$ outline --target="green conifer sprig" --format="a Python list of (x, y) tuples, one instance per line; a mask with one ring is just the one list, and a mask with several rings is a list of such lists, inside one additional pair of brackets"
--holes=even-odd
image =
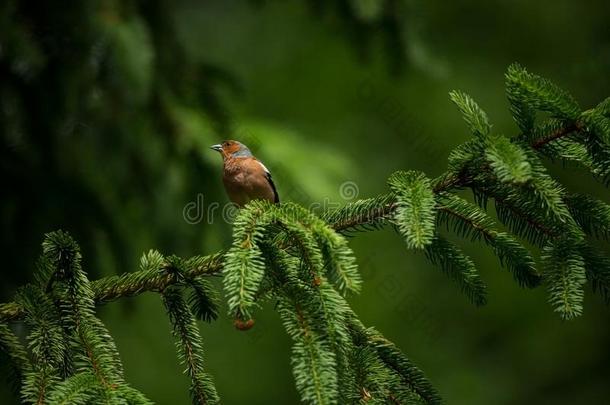
[(92, 370), (102, 386), (109, 391), (123, 381), (123, 371), (118, 352), (111, 337), (102, 323), (96, 318), (95, 313), (93, 294), (89, 281), (81, 267), (81, 260), (80, 249), (74, 240), (66, 233), (59, 231), (47, 235), (43, 244), (43, 260), (48, 263), (54, 270), (53, 277), (58, 280), (53, 286), (52, 294), (59, 300), (60, 316), (69, 330), (82, 346), (83, 352), (77, 353), (76, 366), (78, 371)]
[[(301, 278), (299, 269), (291, 266), (298, 266), (299, 262), (276, 258), (271, 266), (279, 282), (275, 287), (279, 301), (278, 310), (288, 333), (294, 340), (293, 355), (293, 371), (297, 385), (304, 402), (313, 403), (352, 403), (369, 401), (373, 397), (380, 402), (401, 398), (417, 398), (423, 403), (437, 403), (429, 398), (421, 399), (413, 384), (424, 384), (426, 378), (409, 362), (404, 363), (402, 369), (397, 371), (377, 357), (376, 367), (383, 379), (376, 379), (368, 371), (362, 370), (369, 378), (357, 380), (357, 370), (369, 366), (358, 362), (356, 354), (367, 348), (371, 349), (373, 345), (369, 336), (362, 338), (364, 327), (358, 322), (360, 329), (358, 333), (353, 332), (355, 316), (342, 296), (323, 278), (318, 286), (304, 282)], [(376, 334), (377, 338), (382, 339), (381, 335)], [(418, 376), (417, 381), (413, 380), (414, 376)]]
[(328, 404), (337, 403), (338, 384), (336, 370), (336, 360), (334, 354), (323, 339), (315, 330), (316, 319), (315, 314), (310, 314), (296, 303), (279, 301), (278, 311), (288, 335), (294, 340), (292, 357), (293, 371), (297, 387), (304, 402), (318, 404)]
[[(295, 382), (305, 403), (353, 403), (360, 399), (366, 388), (358, 385), (354, 371), (356, 367), (353, 363), (353, 352), (357, 349), (350, 331), (349, 319), (353, 314), (342, 295), (350, 291), (357, 292), (355, 288), (346, 289), (345, 286), (355, 286), (359, 284), (359, 276), (353, 273), (353, 260), (351, 252), (344, 243), (344, 239), (329, 228), (327, 224), (305, 209), (291, 204), (280, 207), (263, 203), (254, 203), (245, 207), (243, 211), (265, 209), (275, 219), (269, 222), (259, 211), (259, 217), (266, 227), (265, 234), (274, 243), (260, 242), (256, 246), (265, 264), (265, 273), (255, 297), (264, 296), (260, 292), (266, 284), (272, 289), (264, 295), (278, 299), (277, 307), (287, 332), (294, 342), (292, 359)], [(401, 384), (399, 379), (393, 377), (395, 391), (398, 396), (414, 395), (407, 385)], [(337, 283), (330, 279), (337, 274), (328, 265), (334, 263), (331, 267), (350, 268), (349, 272), (341, 271), (341, 279), (347, 281)], [(225, 279), (232, 274), (242, 277), (239, 265), (234, 268), (225, 265)], [(343, 253), (325, 260), (321, 251), (325, 249)], [(234, 249), (251, 247), (241, 244), (234, 244)], [(321, 239), (336, 242), (328, 244), (319, 243)], [(243, 212), (244, 217), (249, 217), (251, 213)], [(240, 282), (232, 285), (244, 285)], [(244, 328), (243, 324), (238, 324), (240, 328)]]
[(438, 212), (438, 226), (444, 225), (462, 237), (477, 241), (483, 241), (493, 249), (500, 262), (512, 272), (515, 279), (521, 286), (532, 288), (538, 286), (541, 280), (530, 252), (510, 234), (498, 231), (495, 222), (479, 207), (453, 194), (445, 193), (440, 193), (437, 198), (439, 203)]
[(265, 265), (262, 255), (260, 244), (264, 235), (265, 227), (273, 222), (272, 214), (267, 205), (262, 202), (255, 202), (246, 209), (241, 210), (234, 222), (233, 246), (226, 254), (223, 271), (224, 275), (223, 280), (230, 312), (237, 318), (246, 321), (252, 319), (251, 310), (256, 305), (255, 298), (265, 273)]
[(211, 322), (217, 319), (219, 314), (219, 309), (221, 297), (217, 290), (212, 286), (210, 282), (202, 277), (198, 277), (188, 284), (192, 287), (192, 291), (189, 297), (188, 302), (195, 316), (199, 319), (207, 322)]
[(186, 367), (185, 373), (187, 373), (191, 379), (190, 391), (193, 404), (214, 404), (219, 403), (219, 398), (210, 376), (204, 369), (202, 341), (196, 322), (196, 320), (188, 304), (182, 294), (182, 289), (178, 286), (170, 286), (162, 292), (163, 301), (169, 315), (176, 341), (176, 346), (181, 363)]
[(449, 94), (450, 98), (456, 105), (462, 114), (463, 118), (468, 125), (470, 130), (477, 138), (482, 139), (486, 138), (490, 134), (491, 128), (487, 115), (469, 95), (460, 91), (451, 91)]
[(19, 392), (20, 384), (26, 373), (29, 373), (31, 369), (31, 365), (30, 360), (26, 351), (16, 335), (12, 332), (9, 326), (5, 324), (0, 324), (0, 363), (8, 365), (8, 380), (11, 384), (15, 392)]
[[(525, 128), (529, 127), (535, 118), (530, 115), (534, 115), (536, 110), (550, 113), (553, 117), (568, 120), (573, 120), (577, 119), (580, 113), (580, 108), (578, 104), (571, 95), (548, 80), (539, 76), (530, 73), (518, 64), (509, 66), (506, 76), (506, 84), (508, 97), (511, 104), (516, 104), (526, 106), (530, 116), (522, 123)], [(515, 119), (518, 123), (523, 113), (515, 113)]]
[(97, 393), (92, 387), (96, 387), (97, 383), (96, 376), (91, 372), (81, 372), (70, 377), (54, 385), (53, 390), (48, 396), (48, 403), (65, 405), (72, 404), (85, 404), (89, 403), (93, 400)]
[(578, 194), (565, 195), (564, 200), (570, 211), (573, 217), (583, 231), (588, 235), (595, 238), (607, 240), (610, 239), (610, 205), (588, 195)]
[(574, 241), (568, 238), (566, 238), (550, 243), (544, 247), (541, 256), (544, 268), (544, 276), (549, 292), (549, 301), (556, 311), (560, 313), (561, 317), (565, 319), (571, 319), (581, 314), (583, 309), (584, 292), (583, 287), (586, 281), (586, 277), (585, 262)]
[(473, 261), (467, 256), (453, 243), (439, 235), (437, 235), (433, 240), (431, 244), (426, 247), (426, 256), (431, 262), (437, 266), (455, 282), (456, 282), (460, 289), (472, 303), (478, 306), (483, 305), (487, 302), (486, 291), (486, 286), (482, 280)]
[(397, 172), (391, 175), (388, 181), (390, 187), (396, 198), (396, 201), (393, 218), (398, 229), (405, 240), (409, 248), (422, 248), (430, 244), (434, 236), (435, 220), (435, 200), (430, 180), (424, 174), (413, 171), (407, 172)]
[[(441, 398), (436, 390), (425, 376), (423, 372), (416, 367), (396, 346), (373, 328), (366, 328), (358, 319), (356, 315), (352, 312), (348, 318), (350, 330), (357, 348), (372, 349), (370, 356), (377, 360), (373, 362), (370, 366), (379, 371), (380, 367), (384, 368), (386, 372), (390, 372), (393, 376), (397, 377), (399, 382), (389, 380), (392, 384), (389, 392), (384, 393), (388, 396), (381, 398), (375, 398), (392, 403), (394, 390), (407, 388), (411, 395), (415, 395), (420, 402), (428, 404), (438, 404), (442, 403)], [(388, 380), (376, 380), (375, 383), (383, 385)], [(369, 370), (369, 364), (361, 365), (365, 370)]]
[(57, 383), (73, 374), (74, 370), (72, 348), (72, 336), (64, 327), (59, 312), (50, 298), (39, 286), (31, 285), (25, 285), (17, 294), (17, 299), (26, 310), (25, 326), (29, 328), (29, 333), (27, 338), (28, 348), (31, 354), (33, 367), (30, 368), (30, 373), (26, 379), (22, 391), (22, 397), (25, 402), (35, 403), (45, 397), (50, 385)]
[(24, 403), (42, 404), (47, 403), (83, 404), (95, 401), (106, 403), (151, 403), (143, 395), (127, 385), (124, 380), (120, 357), (112, 339), (102, 322), (95, 316), (93, 292), (90, 283), (81, 267), (80, 249), (74, 240), (66, 233), (60, 231), (45, 235), (43, 251), (35, 278), (36, 282), (19, 289), (17, 300), (25, 315), (25, 324), (29, 332), (27, 336), (28, 348), (32, 361), (21, 381), (21, 397)]
[(333, 229), (343, 234), (352, 234), (358, 231), (365, 231), (379, 229), (386, 224), (391, 215), (394, 205), (395, 199), (392, 194), (384, 194), (377, 197), (360, 200), (347, 204), (344, 208), (323, 213), (322, 218), (324, 221), (331, 225)]
[(579, 246), (580, 253), (584, 261), (587, 281), (590, 281), (593, 292), (599, 293), (607, 304), (610, 304), (610, 258), (602, 254), (599, 250), (594, 248), (589, 244), (584, 243)]
[(223, 271), (223, 279), (229, 305), (229, 312), (243, 322), (252, 319), (251, 309), (257, 305), (256, 298), (264, 278), (266, 265), (263, 255), (262, 241), (264, 236), (274, 241), (273, 245), (298, 256), (301, 262), (299, 268), (303, 283), (318, 283), (322, 277), (327, 277), (338, 289), (342, 294), (359, 291), (361, 280), (356, 268), (354, 257), (344, 238), (311, 212), (296, 205), (288, 203), (277, 206), (264, 202), (255, 201), (241, 210), (235, 222), (234, 242), (231, 250), (227, 253)]

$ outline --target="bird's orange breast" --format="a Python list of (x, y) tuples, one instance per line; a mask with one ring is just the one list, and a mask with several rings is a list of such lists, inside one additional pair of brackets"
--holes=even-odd
[(275, 198), (275, 193), (267, 178), (267, 174), (264, 168), (259, 162), (252, 158), (232, 158), (225, 160), (223, 180), (227, 193), (231, 201), (240, 206), (244, 206), (249, 201), (255, 199), (262, 199), (274, 202)]

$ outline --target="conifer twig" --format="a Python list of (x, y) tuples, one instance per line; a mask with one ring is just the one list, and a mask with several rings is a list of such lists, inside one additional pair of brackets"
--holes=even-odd
[[(94, 293), (94, 298), (96, 303), (103, 303), (115, 300), (124, 297), (134, 296), (147, 291), (161, 291), (168, 286), (173, 284), (177, 281), (174, 273), (170, 272), (164, 272), (160, 269), (159, 273), (152, 275), (146, 271), (139, 271), (113, 276), (106, 277), (91, 282), (91, 287)], [(219, 274), (222, 268), (222, 259), (224, 252), (222, 251), (217, 253), (209, 255), (204, 258), (203, 263), (196, 267), (188, 270), (184, 275), (187, 278), (193, 278), (203, 275), (215, 275)], [(0, 304), (0, 322), (15, 321), (21, 319), (24, 315), (23, 308), (15, 302)]]
[(583, 124), (576, 122), (569, 125), (562, 127), (546, 136), (535, 141), (530, 144), (532, 148), (537, 150), (543, 147), (547, 144), (553, 141), (583, 129)]

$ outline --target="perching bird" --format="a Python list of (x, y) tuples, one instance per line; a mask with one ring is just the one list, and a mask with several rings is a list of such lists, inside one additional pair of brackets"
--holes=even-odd
[(219, 144), (211, 146), (211, 149), (218, 151), (222, 154), (224, 171), (223, 180), (225, 188), (230, 200), (241, 208), (251, 200), (256, 199), (267, 200), (274, 203), (279, 203), (279, 197), (271, 176), (270, 172), (259, 160), (255, 158), (247, 147), (238, 141), (231, 140), (227, 140)]

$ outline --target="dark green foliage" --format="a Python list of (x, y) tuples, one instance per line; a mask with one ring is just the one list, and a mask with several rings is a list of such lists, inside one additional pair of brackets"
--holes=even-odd
[(441, 193), (438, 197), (439, 204), (438, 211), (438, 217), (439, 225), (445, 225), (461, 237), (484, 242), (493, 248), (494, 252), (500, 261), (504, 265), (512, 272), (515, 279), (520, 285), (531, 288), (540, 284), (540, 278), (535, 269), (535, 263), (528, 250), (519, 243), (516, 239), (506, 232), (500, 232), (496, 230), (496, 224), (482, 209), (454, 195), (447, 193)]
[(407, 172), (396, 172), (389, 178), (388, 182), (393, 193), (396, 199), (396, 207), (393, 219), (409, 248), (422, 248), (431, 243), (434, 233), (435, 204), (433, 191), (429, 180), (421, 173), (413, 171)]
[(350, 203), (340, 210), (328, 211), (322, 215), (322, 219), (333, 225), (334, 229), (341, 233), (346, 234), (352, 233), (360, 230), (364, 231), (378, 229), (385, 225), (387, 221), (391, 216), (391, 211), (390, 206), (395, 200), (394, 196), (389, 194), (385, 194), (374, 198), (363, 199)]
[(46, 295), (40, 287), (33, 285), (27, 285), (20, 290), (17, 295), (17, 300), (24, 308), (26, 312), (25, 324), (29, 327), (28, 346), (31, 352), (34, 367), (32, 371), (39, 373), (39, 378), (42, 382), (48, 378), (58, 379), (67, 377), (73, 373), (71, 342), (71, 334), (66, 330), (65, 325), (51, 298)]
[(202, 278), (199, 278), (191, 282), (192, 291), (189, 297), (189, 303), (195, 316), (199, 319), (208, 322), (212, 322), (218, 318), (220, 299), (218, 292), (213, 287), (209, 281)]
[(7, 325), (3, 324), (0, 324), (0, 356), (1, 364), (8, 366), (8, 378), (11, 383), (17, 392), (19, 391), (19, 386), (23, 378), (25, 373), (28, 373), (31, 367), (30, 362), (25, 349)]
[(587, 280), (591, 283), (591, 287), (593, 291), (600, 294), (606, 303), (610, 303), (610, 258), (604, 256), (601, 252), (586, 244), (581, 244), (579, 252), (583, 259), (586, 272)]
[(584, 292), (583, 287), (586, 281), (585, 263), (581, 254), (575, 241), (565, 238), (549, 244), (543, 248), (541, 257), (543, 262), (544, 270), (543, 276), (549, 292), (549, 301), (556, 311), (560, 313), (561, 317), (565, 319), (571, 319), (581, 314), (583, 309)]
[(194, 317), (189, 307), (183, 297), (182, 292), (179, 287), (172, 286), (163, 291), (163, 300), (173, 326), (173, 333), (176, 339), (176, 345), (181, 362), (186, 368), (186, 373), (190, 376), (191, 380), (190, 392), (193, 404), (215, 404), (220, 402), (211, 378), (204, 370), (203, 365), (203, 353), (201, 337)]
[[(369, 395), (380, 395), (379, 400), (386, 400), (392, 395), (385, 387), (381, 394), (358, 383), (355, 353), (363, 349), (351, 331), (353, 314), (343, 296), (350, 292), (357, 292), (361, 281), (354, 264), (352, 251), (347, 247), (345, 239), (309, 211), (289, 203), (278, 206), (265, 203), (253, 202), (244, 208), (235, 223), (243, 221), (267, 240), (273, 240), (272, 244), (238, 233), (224, 269), (225, 290), (239, 302), (241, 288), (249, 285), (242, 278), (251, 276), (243, 271), (242, 261), (232, 259), (251, 256), (259, 258), (263, 276), (256, 275), (256, 288), (248, 292), (248, 297), (256, 297), (259, 304), (263, 299), (277, 298), (277, 309), (288, 333), (294, 341), (292, 358), (293, 372), (298, 389), (304, 402), (319, 404), (354, 403), (364, 400)], [(391, 379), (361, 382), (367, 384), (387, 387), (390, 382), (397, 396), (417, 395), (412, 389), (388, 370), (386, 365), (382, 365)], [(244, 330), (243, 321), (236, 326)], [(243, 243), (254, 240), (256, 244)]]
[(588, 195), (574, 194), (565, 196), (565, 201), (574, 219), (585, 233), (596, 238), (601, 238), (607, 240), (610, 236), (610, 205), (609, 205)]
[(96, 390), (91, 388), (96, 386), (96, 377), (93, 373), (83, 372), (70, 377), (62, 382), (55, 385), (52, 392), (49, 394), (48, 399), (49, 403), (58, 404), (84, 404), (89, 403), (96, 394)]
[(94, 316), (94, 296), (88, 280), (80, 264), (81, 259), (79, 247), (69, 235), (60, 231), (47, 235), (43, 244), (43, 261), (54, 270), (51, 277), (51, 281), (55, 278), (52, 294), (59, 301), (60, 316), (68, 333), (72, 334), (82, 346), (83, 352), (75, 354), (76, 368), (78, 372), (92, 370), (98, 381), (105, 389), (111, 390), (113, 386), (122, 382), (122, 366), (114, 343), (101, 321)]
[(453, 91), (449, 93), (451, 100), (455, 103), (462, 114), (464, 119), (472, 133), (479, 138), (484, 138), (488, 136), (491, 130), (491, 126), (488, 120), (487, 115), (469, 95), (459, 91)]
[[(405, 38), (405, 24), (400, 17), (407, 5), (403, 3), (390, 0), (380, 0), (373, 5), (354, 0), (306, 0), (318, 21), (331, 21), (342, 34), (347, 39), (359, 58), (370, 59), (373, 55), (373, 46), (379, 42), (392, 74), (402, 74), (407, 60), (407, 44)], [(333, 18), (328, 18), (331, 13)]]
[(338, 385), (336, 367), (337, 367), (335, 355), (323, 337), (316, 332), (318, 319), (312, 314), (298, 305), (288, 306), (280, 301), (278, 310), (285, 328), (294, 341), (292, 358), (293, 370), (297, 387), (304, 402), (318, 404), (338, 403)]
[(106, 403), (148, 403), (144, 396), (126, 385), (118, 352), (111, 337), (103, 324), (95, 315), (94, 294), (90, 283), (81, 267), (80, 248), (68, 234), (59, 231), (46, 235), (35, 284), (26, 285), (17, 293), (17, 301), (23, 309), (28, 330), (27, 342), (32, 362), (23, 376), (21, 392), (22, 400), (26, 403), (89, 404), (95, 398)]
[[(428, 404), (438, 404), (442, 402), (439, 395), (426, 377), (393, 343), (386, 339), (378, 332), (372, 328), (365, 328), (352, 312), (349, 318), (349, 325), (356, 347), (361, 349), (360, 355), (364, 354), (366, 358), (373, 360), (369, 363), (357, 363), (357, 367), (361, 367), (364, 374), (360, 378), (368, 379), (373, 386), (382, 387), (382, 394), (386, 396), (373, 399), (384, 399), (391, 402), (393, 396), (404, 394), (403, 388), (408, 388), (409, 397)], [(382, 375), (389, 372), (391, 378), (377, 380), (371, 377), (378, 373)], [(378, 390), (367, 390), (371, 394)]]
[(532, 179), (532, 168), (523, 150), (518, 145), (511, 143), (509, 139), (503, 136), (496, 136), (490, 139), (487, 146), (486, 157), (492, 169), (494, 174), (500, 181), (505, 183), (524, 184)]
[(533, 115), (532, 111), (536, 110), (543, 111), (550, 113), (553, 117), (568, 120), (574, 120), (580, 115), (580, 109), (577, 103), (570, 94), (556, 86), (548, 80), (528, 72), (518, 64), (513, 64), (508, 69), (506, 76), (506, 83), (509, 100), (514, 105), (526, 106), (528, 112), (514, 111), (516, 120), (522, 129), (530, 127), (533, 120)]
[(452, 279), (457, 283), (461, 290), (474, 305), (482, 305), (486, 303), (486, 287), (482, 280), (472, 260), (451, 242), (442, 237), (436, 236), (430, 245), (426, 247), (426, 255), (433, 264), (437, 265)]
[(603, 143), (607, 145), (610, 141), (610, 118), (609, 118), (596, 108), (596, 109), (589, 110), (583, 113), (581, 117), (580, 117), (583, 123), (587, 130), (596, 135)]
[[(20, 261), (16, 257), (35, 257), (40, 235), (59, 222), (80, 238), (82, 251), (92, 257), (110, 254), (117, 274), (127, 272), (126, 264), (132, 262), (132, 252), (139, 249), (132, 232), (161, 241), (167, 249), (193, 251), (201, 246), (201, 228), (169, 225), (167, 212), (182, 209), (185, 201), (213, 183), (212, 176), (201, 176), (212, 171), (212, 162), (202, 160), (190, 133), (192, 121), (227, 134), (230, 124), (224, 98), (236, 90), (236, 80), (228, 70), (187, 52), (180, 37), (180, 27), (174, 19), (175, 4), (165, 0), (150, 2), (101, 2), (86, 0), (61, 6), (52, 2), (30, 7), (19, 1), (7, 0), (0, 7), (0, 34), (2, 45), (0, 57), (0, 156), (3, 184), (10, 192), (3, 193), (3, 206), (12, 208), (0, 210), (1, 222), (13, 232), (0, 234), (0, 240), (5, 249), (17, 253), (5, 256), (5, 265), (16, 270), (6, 273), (1, 291), (5, 298), (24, 282), (32, 267)], [(180, 173), (184, 183), (168, 191), (170, 173)], [(94, 259), (88, 272), (98, 278), (103, 270)]]

